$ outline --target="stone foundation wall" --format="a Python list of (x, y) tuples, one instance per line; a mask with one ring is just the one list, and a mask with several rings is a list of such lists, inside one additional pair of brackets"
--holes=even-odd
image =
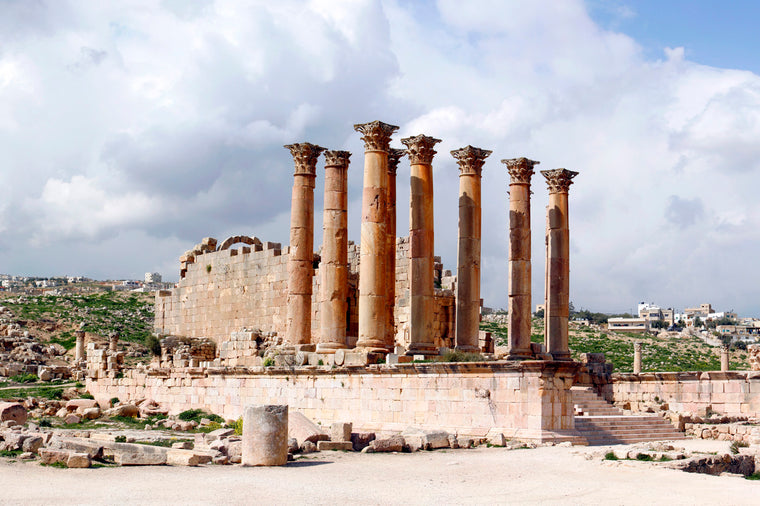
[(603, 396), (618, 406), (636, 411), (660, 410), (664, 408), (681, 413), (693, 413), (702, 416), (709, 410), (725, 415), (735, 415), (760, 416), (760, 372), (745, 372), (732, 371), (726, 372), (645, 373), (636, 374), (613, 374), (609, 383), (600, 387)]
[(577, 366), (571, 363), (545, 362), (524, 362), (513, 364), (472, 363), (379, 365), (355, 370), (308, 367), (293, 369), (253, 368), (235, 375), (220, 369), (203, 369), (157, 373), (126, 371), (123, 378), (108, 377), (87, 380), (87, 389), (101, 403), (116, 397), (123, 401), (151, 398), (175, 413), (190, 409), (199, 408), (233, 419), (240, 417), (245, 406), (251, 404), (285, 404), (324, 426), (337, 422), (352, 422), (355, 429), (380, 432), (397, 432), (411, 426), (427, 429), (438, 429), (460, 434), (485, 437), (489, 432), (501, 432), (508, 437), (539, 441), (576, 439), (570, 390)]
[[(217, 251), (215, 238), (208, 238), (182, 257), (180, 282), (174, 290), (157, 292), (155, 306), (155, 331), (162, 334), (210, 338), (219, 344), (227, 340), (233, 332), (256, 329), (284, 336), (286, 328), (287, 278), (288, 248), (282, 249), (280, 243), (271, 243), (241, 236), (226, 240)], [(398, 238), (396, 253), (396, 342), (405, 345), (409, 342), (409, 246), (407, 238)], [(454, 332), (454, 294), (452, 290), (437, 289), (434, 321), (435, 341), (438, 346), (452, 346)], [(347, 334), (350, 346), (354, 346), (358, 332), (358, 278), (359, 248), (353, 243), (348, 244), (349, 283)], [(319, 255), (315, 255), (315, 266), (312, 285), (312, 340), (316, 343), (320, 330), (320, 291), (321, 283), (318, 265)], [(440, 284), (442, 268), (440, 261), (436, 264), (435, 278)], [(244, 243), (239, 249), (230, 247), (240, 242)]]

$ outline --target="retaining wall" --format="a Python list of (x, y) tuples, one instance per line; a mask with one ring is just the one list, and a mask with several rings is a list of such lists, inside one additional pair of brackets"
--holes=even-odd
[(188, 409), (201, 408), (229, 419), (241, 417), (244, 406), (251, 404), (285, 404), (326, 427), (335, 422), (352, 422), (356, 431), (399, 432), (410, 426), (484, 438), (488, 433), (501, 432), (507, 437), (537, 441), (579, 440), (575, 431), (570, 388), (578, 366), (573, 363), (527, 361), (513, 364), (473, 363), (382, 365), (358, 368), (301, 367), (292, 369), (252, 368), (245, 371), (210, 369), (140, 372), (128, 369), (123, 378), (110, 377), (87, 380), (87, 389), (102, 404), (114, 397), (124, 400), (154, 399), (175, 414)]

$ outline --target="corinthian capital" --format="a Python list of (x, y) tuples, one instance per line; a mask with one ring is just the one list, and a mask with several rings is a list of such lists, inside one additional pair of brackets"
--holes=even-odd
[(540, 164), (540, 162), (528, 159), (524, 157), (520, 157), (518, 158), (501, 160), (507, 167), (508, 172), (510, 176), (510, 184), (530, 184), (531, 177), (534, 173), (534, 166)]
[(541, 171), (541, 173), (546, 179), (548, 188), (550, 193), (567, 193), (574, 177), (578, 175), (578, 172), (568, 170), (563, 168)]
[(452, 150), (450, 153), (457, 161), (460, 171), (460, 175), (475, 175), (480, 176), (485, 160), (493, 151), (473, 147), (469, 145), (465, 147), (457, 150)]
[(347, 151), (331, 150), (327, 150), (325, 153), (325, 166), (331, 166), (338, 167), (347, 168), (349, 164), (349, 160), (351, 153)]
[(388, 158), (388, 174), (395, 175), (401, 158), (407, 154), (407, 150), (403, 149), (394, 148), (390, 148)]
[(399, 127), (378, 121), (374, 121), (369, 123), (354, 125), (354, 129), (362, 134), (361, 138), (365, 143), (365, 151), (388, 151), (391, 136)]
[(316, 166), (317, 160), (322, 152), (325, 151), (325, 148), (309, 143), (298, 143), (283, 146), (291, 151), (295, 164), (295, 174), (298, 174), (316, 176)]
[(437, 153), (433, 148), (433, 146), (442, 140), (421, 134), (420, 135), (409, 137), (401, 140), (402, 143), (408, 147), (407, 151), (409, 155), (411, 164), (431, 164), (433, 157)]

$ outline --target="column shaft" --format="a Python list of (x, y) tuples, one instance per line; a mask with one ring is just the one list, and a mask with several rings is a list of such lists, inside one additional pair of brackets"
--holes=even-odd
[(324, 149), (306, 142), (286, 146), (292, 153), (295, 163), (295, 169), (291, 208), (290, 244), (288, 263), (288, 289), (286, 341), (293, 346), (309, 345), (311, 341), (311, 320), (313, 261), (314, 257), (313, 244), (314, 202), (314, 190), (316, 174), (316, 160)]
[(545, 313), (546, 351), (551, 354), (554, 360), (571, 360), (568, 341), (569, 293), (569, 241), (568, 218), (568, 189), (577, 173), (563, 169), (549, 171), (542, 171), (548, 182), (550, 191), (548, 210), (547, 249), (547, 283), (548, 289)]
[(410, 317), (410, 342), (408, 354), (429, 354), (435, 352), (433, 325), (434, 303), (434, 220), (432, 159), (435, 153), (432, 146), (441, 140), (422, 135), (402, 139), (402, 143), (407, 145), (411, 163), (410, 196), (410, 267), (409, 271), (411, 312)]
[(485, 158), (490, 155), (491, 151), (469, 146), (450, 152), (456, 158), (460, 168), (459, 183), (459, 207), (457, 269), (455, 320), (455, 347), (463, 351), (474, 352), (479, 350), (480, 292), (481, 226), (481, 173)]
[(388, 197), (387, 230), (387, 292), (388, 298), (387, 303), (388, 313), (386, 343), (391, 350), (395, 344), (396, 338), (395, 308), (396, 290), (395, 292), (396, 278), (396, 238), (397, 234), (396, 227), (397, 216), (396, 197), (396, 182), (397, 170), (400, 159), (407, 153), (402, 149), (390, 148), (388, 159)]
[(510, 176), (510, 188), (509, 193), (510, 209), (509, 216), (508, 321), (509, 359), (522, 359), (531, 358), (531, 308), (532, 298), (531, 235), (530, 184), (534, 166), (540, 163), (523, 157), (501, 161), (507, 165)]
[(362, 138), (365, 142), (364, 179), (361, 232), (359, 276), (359, 333), (357, 346), (368, 350), (384, 352), (389, 350), (387, 339), (388, 315), (388, 278), (387, 267), (388, 261), (387, 212), (388, 184), (388, 153), (390, 136), (398, 127), (376, 121), (367, 124), (355, 125), (355, 129), (363, 134)]
[(326, 151), (325, 156), (325, 183), (323, 241), (320, 269), (321, 277), (321, 295), (320, 336), (316, 351), (329, 353), (346, 346), (346, 323), (348, 283), (347, 195), (347, 171), (350, 153), (346, 151)]

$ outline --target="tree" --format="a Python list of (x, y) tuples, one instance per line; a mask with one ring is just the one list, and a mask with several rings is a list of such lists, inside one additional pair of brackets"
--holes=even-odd
[(651, 328), (658, 329), (663, 329), (668, 327), (667, 322), (663, 320), (651, 320), (650, 323)]
[(544, 310), (542, 309), (540, 310), (539, 310), (535, 313), (535, 317), (541, 319), (545, 318), (544, 317)]
[(697, 317), (695, 317), (693, 321), (693, 325), (695, 328), (700, 327), (702, 327), (702, 321), (698, 315)]

